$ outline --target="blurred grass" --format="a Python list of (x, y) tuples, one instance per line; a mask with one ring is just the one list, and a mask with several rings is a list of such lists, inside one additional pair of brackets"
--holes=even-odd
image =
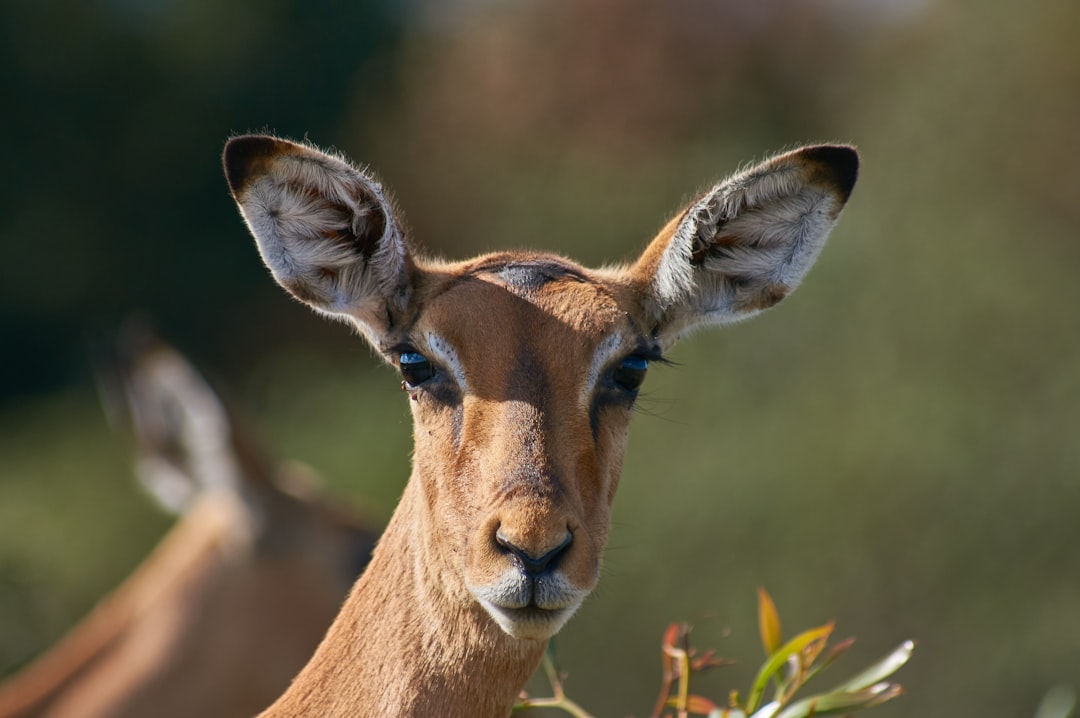
[[(911, 636), (921, 647), (900, 678), (908, 693), (876, 715), (1031, 715), (1050, 685), (1080, 685), (1080, 519), (1080, 328), (1078, 139), (1080, 62), (1073, 47), (1076, 5), (1046, 1), (1016, 8), (970, 2), (930, 6), (915, 24), (830, 44), (799, 35), (781, 72), (741, 65), (713, 85), (700, 73), (683, 82), (722, 108), (716, 114), (637, 118), (631, 91), (608, 139), (598, 119), (519, 118), (493, 100), (491, 107), (446, 98), (470, 92), (462, 67), (488, 67), (472, 39), (484, 22), (443, 32), (415, 30), (397, 103), (375, 112), (355, 101), (356, 138), (312, 137), (372, 162), (395, 191), (422, 243), (456, 257), (506, 245), (551, 248), (593, 265), (632, 256), (676, 206), (708, 181), (769, 149), (814, 138), (856, 141), (863, 155), (863, 172), (849, 208), (806, 284), (779, 308), (745, 324), (692, 336), (672, 353), (677, 366), (651, 370), (633, 429), (601, 584), (559, 639), (569, 694), (601, 716), (644, 715), (660, 687), (656, 646), (664, 626), (681, 618), (695, 623), (697, 643), (734, 656), (758, 656), (752, 595), (766, 585), (792, 625), (814, 625), (831, 618), (859, 640), (851, 658), (832, 669), (839, 677)], [(168, 526), (133, 487), (122, 442), (109, 435), (88, 387), (0, 408), (0, 675), (42, 649), (130, 569)], [(331, 490), (387, 518), (408, 474), (411, 426), (397, 378), (360, 344), (327, 356), (303, 336), (286, 352), (264, 355), (238, 340), (233, 361), (251, 370), (227, 378), (277, 455), (308, 461), (327, 476)], [(700, 691), (716, 698), (750, 679), (753, 661), (700, 678)], [(530, 44), (508, 43), (508, 72), (552, 73), (561, 68), (512, 55)], [(752, 93), (730, 78), (752, 70), (788, 103)], [(778, 39), (766, 37), (746, 52), (764, 65)], [(505, 37), (526, 32), (503, 17)], [(241, 326), (241, 340), (255, 335), (260, 327)], [(234, 241), (248, 242), (237, 220)]]

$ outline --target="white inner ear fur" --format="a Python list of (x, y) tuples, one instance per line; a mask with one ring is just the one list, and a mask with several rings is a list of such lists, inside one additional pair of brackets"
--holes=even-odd
[[(741, 243), (724, 249), (722, 257), (707, 255), (702, 267), (706, 270), (728, 274), (758, 277), (793, 288), (798, 284), (809, 269), (823, 243), (824, 236), (832, 226), (837, 202), (827, 191), (806, 187), (798, 194), (768, 203), (759, 208), (748, 208), (722, 228), (721, 233), (740, 237)], [(705, 229), (716, 235), (716, 223)], [(699, 233), (703, 230), (699, 222)]]
[[(806, 183), (803, 168), (781, 160), (745, 171), (717, 185), (692, 206), (678, 225), (653, 279), (653, 291), (661, 307), (668, 308), (683, 304), (703, 322), (722, 323), (752, 315), (755, 311), (740, 311), (733, 305), (740, 297), (731, 279), (747, 282), (752, 286), (781, 285), (789, 292), (797, 287), (818, 255), (838, 214), (841, 202), (827, 188)], [(695, 250), (706, 245), (713, 245), (696, 267), (693, 258)], [(715, 240), (725, 237), (732, 239), (720, 245)]]
[(131, 404), (134, 423), (154, 441), (178, 441), (188, 457), (190, 475), (186, 475), (162, 457), (150, 453), (139, 458), (136, 469), (140, 480), (168, 511), (179, 512), (202, 490), (223, 489), (237, 491), (241, 472), (232, 450), (231, 440), (232, 430), (225, 410), (217, 396), (204, 381), (186, 362), (171, 354), (162, 354), (145, 373), (132, 379), (140, 385), (132, 388)]
[[(367, 304), (374, 298), (384, 298), (402, 306), (407, 299), (407, 287), (403, 286), (407, 250), (393, 212), (379, 183), (335, 157), (307, 150), (310, 154), (286, 155), (276, 158), (267, 173), (254, 179), (245, 189), (239, 203), (246, 222), (256, 239), (260, 254), (278, 282), (295, 293), (298, 286), (304, 289), (303, 299), (323, 313), (361, 316), (372, 310)], [(361, 238), (370, 233), (369, 223), (376, 214), (384, 225), (370, 262), (365, 262), (353, 243), (341, 237), (343, 233)]]

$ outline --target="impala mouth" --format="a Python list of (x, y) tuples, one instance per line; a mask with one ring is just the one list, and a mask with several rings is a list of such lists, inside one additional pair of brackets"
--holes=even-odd
[(565, 578), (557, 574), (548, 574), (537, 577), (530, 577), (516, 570), (509, 570), (495, 583), (478, 586), (470, 586), (470, 590), (486, 611), (506, 633), (517, 638), (545, 640), (554, 635), (571, 617), (588, 593), (571, 585)]
[(480, 598), (480, 603), (504, 631), (515, 638), (537, 640), (545, 640), (554, 636), (576, 611), (578, 603), (564, 608), (550, 609), (541, 608), (533, 604), (522, 607), (504, 607)]

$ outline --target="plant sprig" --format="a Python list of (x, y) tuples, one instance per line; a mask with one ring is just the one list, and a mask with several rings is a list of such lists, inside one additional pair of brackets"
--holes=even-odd
[[(663, 678), (660, 693), (650, 718), (688, 718), (693, 715), (711, 718), (806, 718), (848, 713), (882, 704), (902, 694), (902, 686), (887, 680), (911, 658), (915, 643), (906, 640), (883, 658), (830, 690), (796, 700), (796, 696), (809, 681), (831, 665), (852, 646), (854, 638), (828, 645), (835, 627), (832, 622), (803, 631), (785, 642), (782, 637), (780, 619), (772, 598), (763, 588), (758, 590), (758, 626), (766, 657), (743, 701), (738, 691), (731, 691), (726, 707), (691, 691), (691, 676), (733, 662), (719, 657), (711, 650), (699, 653), (690, 645), (691, 625), (673, 622), (665, 631), (661, 643)], [(543, 707), (560, 709), (576, 718), (591, 718), (590, 714), (566, 696), (562, 676), (557, 669), (552, 643), (544, 657), (543, 665), (554, 694), (551, 698), (521, 698), (514, 708), (514, 712)], [(772, 701), (763, 703), (770, 683), (773, 687)]]
[(552, 690), (553, 696), (546, 698), (531, 698), (523, 693), (512, 709), (513, 713), (535, 708), (554, 708), (559, 709), (576, 718), (594, 718), (587, 711), (566, 696), (564, 685), (565, 675), (558, 670), (555, 648), (555, 642), (553, 639), (548, 645), (542, 660), (542, 666)]
[[(664, 708), (675, 708), (678, 718), (699, 714), (711, 718), (803, 718), (849, 712), (878, 705), (901, 695), (902, 687), (886, 680), (909, 660), (914, 649), (914, 642), (906, 641), (880, 660), (830, 691), (795, 700), (796, 695), (809, 680), (831, 665), (852, 646), (853, 638), (828, 646), (835, 627), (832, 622), (801, 632), (784, 643), (778, 613), (771, 597), (763, 588), (758, 590), (758, 620), (760, 637), (767, 659), (759, 670), (744, 701), (736, 690), (731, 692), (726, 708), (689, 692), (690, 675), (694, 670), (693, 664), (673, 662), (674, 670), (665, 673), (665, 684), (652, 718), (667, 718)], [(675, 645), (689, 646), (689, 627), (673, 623), (665, 634), (662, 649), (667, 656)], [(773, 700), (762, 703), (770, 683), (774, 686)]]

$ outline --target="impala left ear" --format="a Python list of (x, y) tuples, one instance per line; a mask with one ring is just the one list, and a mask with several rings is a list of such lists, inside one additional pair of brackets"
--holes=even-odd
[(629, 272), (646, 297), (646, 312), (661, 345), (668, 346), (696, 326), (727, 323), (754, 315), (780, 301), (797, 287), (816, 259), (851, 192), (857, 177), (859, 159), (854, 147), (836, 145), (800, 147), (723, 180), (692, 203), (660, 232)]
[(256, 242), (262, 258), (278, 283), (295, 297), (320, 312), (352, 322), (374, 346), (379, 346), (398, 317), (409, 309), (415, 270), (401, 222), (379, 181), (341, 156), (264, 134), (233, 137), (224, 148), (223, 163), (230, 190)]

